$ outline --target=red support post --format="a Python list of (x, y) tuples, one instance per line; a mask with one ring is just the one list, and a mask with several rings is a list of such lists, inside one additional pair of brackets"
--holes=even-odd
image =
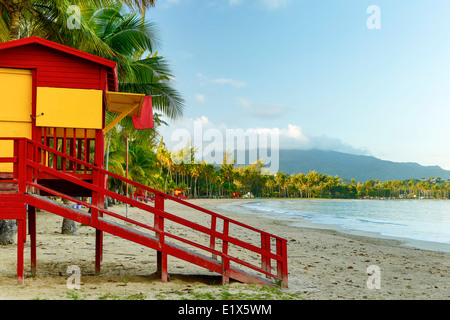
[[(53, 149), (58, 150), (58, 145), (57, 132), (56, 134), (57, 129), (55, 128), (53, 128)], [(53, 157), (52, 155), (53, 161), (53, 169), (57, 170), (57, 164), (58, 156), (57, 155), (53, 153)]]
[(31, 272), (32, 276), (35, 276), (37, 271), (37, 265), (36, 244), (36, 208), (33, 206), (28, 205), (28, 222), (29, 226), (30, 242), (30, 252), (31, 268)]
[[(214, 232), (216, 231), (216, 216), (211, 216), (211, 231)], [(215, 250), (215, 236), (211, 235), (210, 238), (210, 248), (214, 250)], [(213, 259), (217, 260), (217, 254), (213, 253), (212, 256)]]
[[(26, 158), (28, 160), (34, 161), (37, 159), (36, 156), (36, 149), (34, 144), (30, 143), (27, 142), (29, 141), (25, 141), (25, 149), (27, 153), (25, 154), (27, 155)], [(35, 174), (34, 174), (36, 170), (31, 167), (27, 166), (26, 167), (26, 181), (29, 182), (33, 182)]]
[[(33, 157), (33, 161), (37, 162), (38, 163), (42, 163), (42, 154), (43, 154), (40, 150), (37, 145), (33, 144), (32, 143)], [(33, 175), (33, 182), (37, 182), (38, 176), (38, 170), (36, 169), (32, 169)]]
[(281, 259), (282, 257), (283, 261), (277, 261), (277, 274), (280, 279), (281, 277), (281, 287), (286, 288), (288, 288), (288, 279), (287, 258), (287, 241), (284, 239), (277, 239), (276, 246), (277, 254)]
[[(164, 283), (168, 281), (167, 260), (167, 253), (161, 251), (157, 251), (157, 272), (161, 277), (161, 279)], [(154, 228), (162, 232), (156, 234), (156, 236), (159, 237), (160, 246), (164, 245), (164, 218), (155, 214), (154, 219)], [(155, 207), (157, 210), (164, 211), (164, 196), (160, 194), (155, 194)]]
[[(93, 183), (100, 188), (99, 190), (107, 189), (106, 180), (105, 174), (100, 171), (104, 169), (104, 138), (102, 130), (96, 130), (95, 147), (95, 165), (101, 170), (96, 170), (96, 183)], [(96, 273), (100, 273), (100, 264), (103, 259), (103, 231), (96, 229)], [(102, 193), (96, 192), (96, 199), (95, 203), (96, 207), (104, 209), (105, 195)], [(97, 210), (97, 224), (98, 222), (98, 217), (102, 217), (103, 213)]]
[[(261, 268), (264, 270), (266, 270), (266, 266), (267, 266), (266, 262), (267, 258), (266, 255), (262, 254), (261, 255)], [(266, 246), (265, 242), (266, 238), (265, 238), (264, 234), (261, 234), (261, 249), (264, 251), (266, 251)]]
[[(82, 160), (83, 160), (83, 139), (79, 138), (78, 139), (78, 144), (77, 159)], [(82, 165), (78, 163), (76, 165), (78, 171), (81, 171), (82, 169)]]
[[(265, 234), (261, 234), (261, 249), (266, 252), (270, 254), (271, 249), (270, 236)], [(263, 254), (261, 255), (262, 265), (262, 269), (267, 272), (271, 272), (271, 260), (269, 256)], [(270, 275), (266, 275), (267, 278), (270, 278)]]
[(23, 219), (19, 219), (18, 221), (17, 219), (18, 224), (17, 241), (17, 284), (21, 286), (24, 282), (24, 235), (26, 236), (25, 226), (25, 222)]
[[(103, 232), (97, 228), (98, 226), (98, 217), (102, 215), (97, 208), (100, 206), (102, 196), (96, 191), (92, 191), (92, 205), (94, 206), (91, 210), (91, 226), (96, 228), (95, 247), (95, 273), (100, 275), (101, 269), (101, 264), (103, 253)], [(93, 185), (102, 187), (100, 173), (98, 170), (93, 170)]]
[[(223, 253), (222, 258), (222, 284), (227, 284), (229, 283), (230, 275), (230, 260), (228, 257), (228, 241), (223, 240), (222, 253)], [(229, 233), (229, 222), (228, 220), (224, 220), (223, 225), (223, 235), (228, 237)]]
[[(43, 153), (43, 165), (46, 166), (49, 161), (49, 156), (47, 152), (43, 150), (40, 151)], [(47, 128), (42, 128), (43, 132), (43, 143), (46, 147), (48, 145), (47, 134)]]
[(95, 274), (99, 275), (101, 271), (101, 262), (103, 259), (103, 233), (101, 230), (97, 229), (96, 230), (96, 238), (95, 255), (96, 253), (95, 260)]
[(19, 193), (23, 193), (22, 194), (26, 192), (26, 162), (27, 158), (26, 147), (26, 142), (24, 139), (20, 139), (19, 141), (18, 139), (18, 147), (17, 154), (16, 154), (18, 158), (18, 178), (19, 182), (18, 189)]
[[(95, 273), (100, 275), (101, 269), (101, 264), (103, 252), (103, 232), (97, 228), (98, 226), (98, 218), (100, 214), (98, 209), (100, 202), (99, 200), (100, 196), (98, 192), (92, 190), (92, 205), (94, 206), (91, 210), (91, 226), (96, 228), (96, 234), (95, 257)], [(94, 170), (93, 175), (93, 185), (99, 185), (99, 176), (100, 174), (98, 170)]]
[[(97, 208), (91, 208), (91, 226), (95, 228), (98, 224), (98, 215), (99, 213)], [(98, 207), (98, 203), (99, 203), (98, 199), (99, 197), (98, 192), (93, 190), (91, 195), (92, 201), (92, 205), (96, 207)], [(99, 174), (98, 170), (93, 170), (93, 185), (98, 185), (99, 175)]]
[(13, 144), (14, 154), (13, 152), (14, 156), (17, 160), (14, 164), (13, 162), (13, 179), (18, 179), (19, 165), (19, 158), (20, 154), (19, 149), (19, 142), (18, 140), (14, 140)]
[[(88, 144), (87, 134), (87, 130), (85, 128), (84, 133), (84, 162), (87, 163), (89, 162), (90, 143)], [(87, 167), (85, 166), (84, 166), (84, 172), (86, 175), (87, 171)]]
[[(77, 153), (76, 142), (76, 128), (73, 128), (72, 146), (71, 155), (72, 157), (76, 158), (78, 157)], [(76, 174), (77, 168), (77, 166), (75, 162), (73, 160), (71, 166), (74, 173)]]
[[(106, 180), (106, 176), (102, 171), (104, 168), (105, 157), (104, 156), (105, 151), (104, 146), (104, 138), (102, 130), (96, 130), (95, 147), (95, 165), (101, 170), (98, 170), (97, 175), (98, 180), (95, 185), (103, 189), (107, 189)], [(102, 208), (104, 207), (105, 194), (101, 193), (98, 193), (98, 202), (95, 204)]]
[[(66, 128), (63, 129), (63, 134), (62, 149), (64, 154), (68, 154), (67, 151), (67, 143), (66, 132)], [(62, 158), (62, 171), (65, 172), (66, 172), (66, 158)]]

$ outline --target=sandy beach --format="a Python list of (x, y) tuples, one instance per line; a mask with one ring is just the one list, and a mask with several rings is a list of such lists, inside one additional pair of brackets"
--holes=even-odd
[[(293, 227), (284, 222), (268, 218), (223, 211), (216, 208), (232, 201), (250, 201), (246, 200), (189, 200), (193, 203), (287, 239), (288, 247), (289, 288), (272, 290), (265, 288), (233, 282), (226, 286), (221, 286), (221, 276), (169, 256), (168, 268), (170, 279), (169, 283), (162, 283), (156, 275), (156, 251), (104, 233), (104, 253), (101, 275), (94, 275), (95, 240), (95, 229), (79, 225), (78, 235), (61, 235), (62, 218), (46, 212), (37, 212), (37, 275), (30, 278), (30, 250), (28, 240), (25, 246), (25, 283), (22, 287), (16, 284), (16, 245), (0, 246), (0, 299), (28, 300), (33, 299), (84, 299), (88, 300), (107, 299), (178, 299), (256, 299), (331, 300), (344, 299), (409, 300), (450, 299), (450, 253), (409, 248), (398, 241), (345, 234), (329, 230)], [(190, 210), (186, 210), (174, 203), (166, 201), (166, 211), (206, 224), (207, 217)], [(66, 282), (70, 275), (66, 269), (72, 265), (78, 266), (81, 271), (81, 290), (69, 289)], [(368, 266), (378, 266), (381, 278), (379, 289), (368, 289)], [(153, 216), (131, 207), (128, 214), (132, 218), (138, 217), (151, 220)], [(123, 204), (111, 207), (114, 212), (126, 212)]]

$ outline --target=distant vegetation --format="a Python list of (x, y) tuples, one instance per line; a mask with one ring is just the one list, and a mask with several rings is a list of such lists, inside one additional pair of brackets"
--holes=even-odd
[[(358, 199), (362, 198), (405, 199), (450, 199), (450, 181), (445, 181), (439, 177), (431, 178), (380, 181), (375, 179), (370, 179), (364, 182), (358, 182), (354, 179), (346, 180), (337, 176), (332, 176), (314, 171), (303, 173), (286, 174), (282, 171), (270, 175), (265, 169), (266, 165), (260, 160), (250, 165), (236, 166), (229, 153), (224, 156), (222, 165), (218, 166), (204, 162), (195, 161), (195, 147), (187, 145), (184, 149), (172, 152), (168, 151), (162, 139), (158, 141), (154, 138), (149, 140), (133, 139), (130, 143), (129, 161), (130, 165), (129, 175), (131, 179), (167, 193), (173, 193), (175, 189), (183, 190), (185, 195), (191, 198), (231, 198), (235, 195), (257, 197), (290, 198)], [(124, 132), (114, 130), (111, 140), (110, 157), (110, 169), (121, 175), (125, 174), (125, 153)], [(110, 187), (119, 192), (123, 192), (123, 185), (114, 185), (114, 179), (110, 179)]]

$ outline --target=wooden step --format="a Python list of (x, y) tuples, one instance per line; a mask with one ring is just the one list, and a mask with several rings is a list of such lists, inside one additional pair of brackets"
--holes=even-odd
[(29, 194), (25, 194), (25, 199), (26, 203), (37, 208), (59, 215), (65, 218), (81, 223), (85, 225), (91, 225), (91, 218), (90, 214), (83, 211), (62, 203), (40, 195), (28, 193)]
[[(162, 251), (170, 255), (221, 274), (222, 272), (222, 265), (221, 261), (212, 258), (200, 253), (188, 249), (176, 244), (166, 241), (162, 244), (160, 243), (158, 238), (148, 234), (123, 225), (103, 218), (99, 218), (99, 228), (102, 230), (120, 237), (148, 247), (155, 250)], [(230, 278), (247, 283), (267, 285), (274, 285), (275, 283), (269, 279), (262, 278), (256, 275), (250, 274), (235, 267), (230, 267)]]

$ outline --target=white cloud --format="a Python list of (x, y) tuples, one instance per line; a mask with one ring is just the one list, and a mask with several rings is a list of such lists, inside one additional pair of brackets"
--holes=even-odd
[(302, 131), (301, 127), (300, 127), (296, 125), (288, 124), (288, 128), (283, 130), (283, 134), (287, 136), (286, 137), (292, 138), (295, 140), (303, 142), (307, 142), (309, 140), (304, 134)]
[[(168, 127), (162, 127), (160, 131), (170, 151), (176, 145), (185, 147), (186, 141), (190, 140), (196, 144), (200, 141), (206, 145), (210, 143), (210, 138), (205, 138), (208, 134), (221, 136), (225, 140), (227, 130), (249, 134), (254, 134), (267, 137), (278, 137), (280, 149), (299, 149), (306, 150), (311, 149), (330, 150), (347, 153), (365, 155), (369, 155), (368, 150), (361, 148), (357, 148), (341, 141), (340, 139), (326, 136), (313, 136), (304, 132), (300, 125), (290, 124), (282, 128), (277, 127), (267, 128), (263, 127), (243, 128), (231, 128), (223, 123), (219, 124), (213, 123), (207, 116), (202, 116), (198, 118), (183, 118), (174, 122), (167, 119), (162, 119), (171, 125)], [(226, 143), (221, 140), (214, 143)], [(179, 141), (183, 136), (184, 142)]]
[(275, 136), (279, 137), (280, 141), (280, 146), (283, 148), (287, 148), (294, 147), (298, 148), (303, 149), (310, 144), (310, 137), (304, 134), (301, 127), (296, 125), (288, 124), (288, 128), (280, 128), (282, 129), (276, 127), (272, 128), (251, 128), (246, 130), (250, 133), (255, 133), (258, 135)]
[(196, 93), (195, 95), (195, 99), (196, 101), (201, 103), (205, 103), (206, 101), (207, 100), (205, 95)]
[(211, 80), (211, 82), (219, 84), (227, 84), (231, 85), (236, 88), (246, 87), (244, 86), (248, 85), (244, 82), (242, 81), (239, 81), (227, 78), (217, 78), (219, 79), (215, 79)]
[(247, 99), (238, 96), (237, 101), (238, 105), (242, 108), (245, 113), (253, 117), (260, 119), (269, 119), (278, 118), (288, 110), (288, 108), (280, 105), (268, 103), (260, 104), (255, 104)]
[(205, 116), (201, 116), (201, 117), (194, 120), (194, 122), (199, 121), (201, 122), (203, 126), (207, 126), (212, 125), (212, 124), (209, 119), (209, 118)]
[(207, 77), (200, 73), (197, 73), (197, 78), (201, 80), (201, 86), (204, 86), (209, 83), (217, 84), (222, 85), (230, 85), (234, 87), (235, 88), (241, 88), (247, 86), (247, 83), (243, 81), (236, 80), (228, 78), (217, 78), (211, 79)]
[(196, 147), (195, 160), (215, 164), (222, 164), (224, 152), (235, 150), (237, 164), (253, 163), (260, 158), (265, 162), (269, 164), (268, 169), (272, 172), (278, 171), (279, 161), (279, 150), (288, 149), (305, 150), (314, 149), (335, 151), (354, 154), (369, 155), (366, 149), (359, 149), (347, 144), (336, 138), (311, 136), (304, 133), (300, 125), (290, 124), (283, 128), (265, 128), (261, 127), (253, 128), (229, 128), (223, 123), (218, 125), (210, 121), (208, 117), (202, 116), (196, 119), (190, 118), (183, 118), (174, 122), (164, 119), (170, 126), (161, 128), (160, 133), (170, 151), (180, 150), (191, 144)]

